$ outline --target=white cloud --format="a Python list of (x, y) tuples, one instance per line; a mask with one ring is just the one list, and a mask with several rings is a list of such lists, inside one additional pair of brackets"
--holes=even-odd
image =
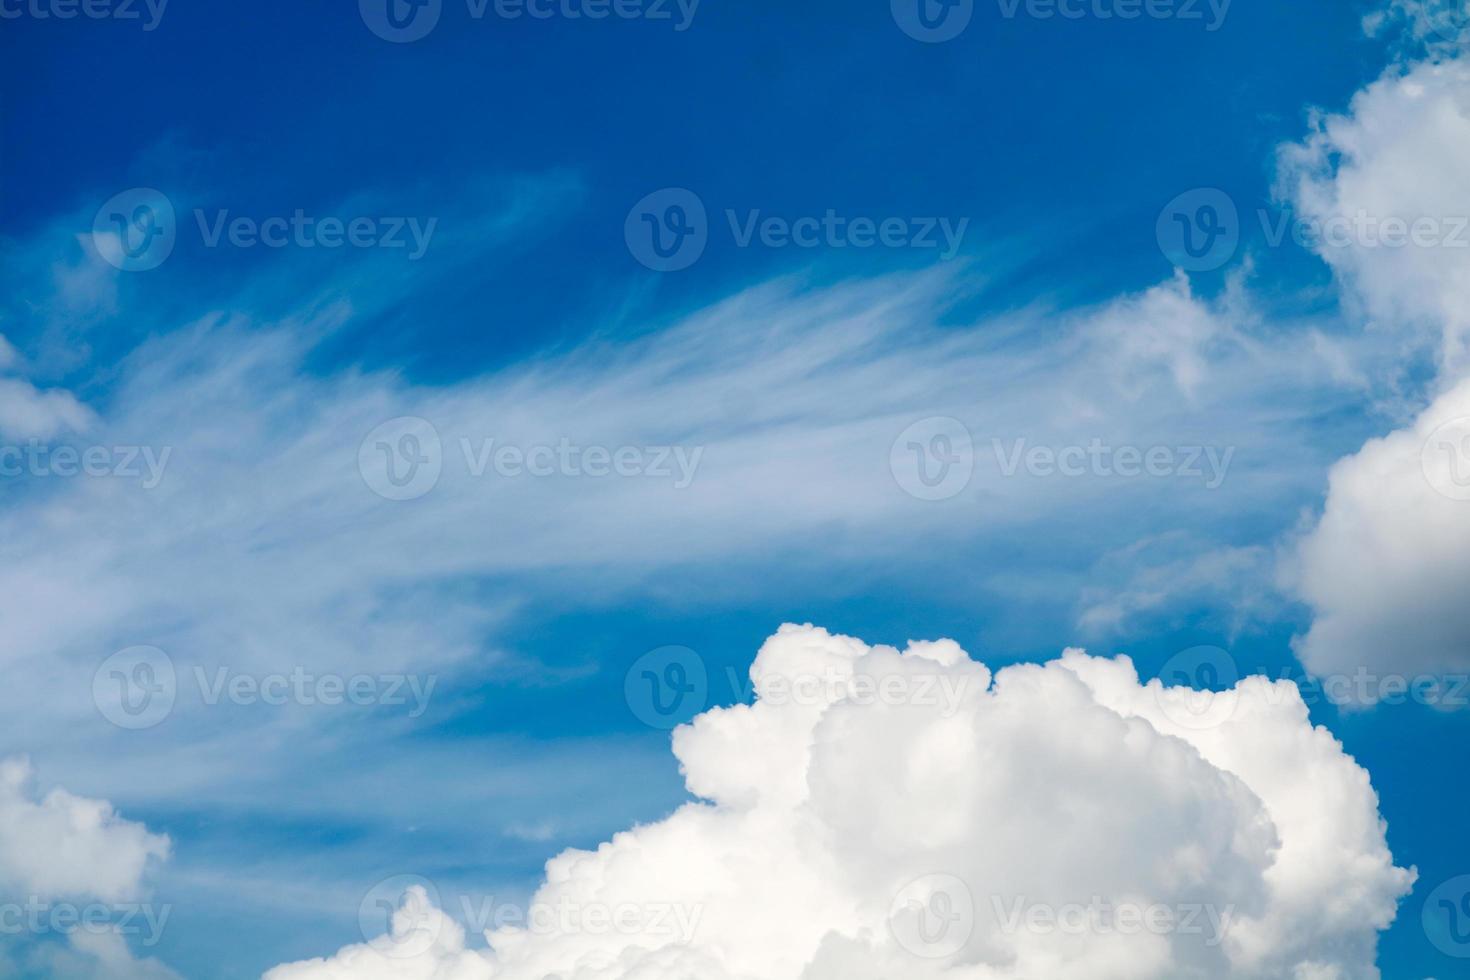
[[(1375, 978), (1376, 934), (1389, 925), (1414, 873), (1394, 867), (1369, 779), (1325, 729), (1314, 728), (1293, 684), (1250, 677), (1201, 713), (1196, 692), (1140, 684), (1129, 660), (1097, 660), (1075, 650), (1047, 666), (1016, 666), (992, 675), (952, 643), (914, 644), (904, 653), (805, 627), (785, 627), (763, 647), (752, 669), (757, 703), (710, 711), (675, 733), (674, 746), (691, 792), (702, 798), (661, 822), (628, 830), (591, 852), (569, 851), (552, 860), (531, 908), (621, 913), (625, 929), (562, 915), (535, 927), (493, 929), (486, 950), (468, 949), (463, 930), (420, 892), (411, 892), (394, 919), (391, 936), (346, 948), (332, 958), (278, 967), (267, 980), (683, 980), (853, 980), (897, 976), (979, 980), (1151, 978)], [(1102, 906), (1172, 909), (1175, 927), (1147, 929), (1101, 912)], [(791, 697), (803, 678), (835, 678), (813, 698)], [(647, 912), (656, 907), (683, 911), (656, 928)], [(1048, 929), (1036, 908), (1059, 911), (1065, 924)], [(1090, 925), (1067, 910), (1090, 907), (1102, 915)], [(959, 693), (947, 711), (940, 689)], [(951, 904), (930, 904), (937, 886)]]
[[(1462, 587), (1470, 572), (1470, 442), (1455, 421), (1470, 416), (1470, 177), (1463, 163), (1470, 155), (1470, 61), (1450, 59), (1398, 66), (1356, 95), (1347, 114), (1323, 118), (1310, 139), (1283, 152), (1285, 190), (1303, 216), (1325, 222), (1366, 219), (1377, 224), (1374, 236), (1349, 235), (1350, 244), (1319, 248), (1373, 327), (1388, 330), (1409, 343), (1431, 337), (1439, 369), (1430, 406), (1416, 405), (1407, 424), (1371, 442), (1333, 467), (1321, 519), (1304, 533), (1284, 570), (1286, 579), (1314, 611), (1314, 623), (1296, 645), (1306, 668), (1321, 675), (1370, 675), (1367, 684), (1338, 688), (1352, 701), (1376, 701), (1383, 687), (1376, 679), (1470, 670), (1470, 614)], [(1392, 247), (1376, 239), (1390, 219), (1439, 231), (1440, 235)], [(1422, 34), (1434, 26), (1428, 14), (1447, 9), (1445, 4), (1400, 3)]]
[(180, 975), (156, 958), (135, 956), (121, 935), (113, 931), (93, 931), (79, 930), (69, 934), (67, 946), (51, 945), (37, 949), (30, 954), (27, 972), (53, 980), (183, 980)]
[(32, 797), (33, 774), (29, 762), (19, 757), (0, 762), (0, 897), (87, 900), (118, 902), (136, 899), (144, 892), (144, 874), (153, 863), (167, 859), (171, 846), (168, 837), (149, 833), (143, 825), (121, 818), (107, 801), (79, 797), (56, 787), (37, 800)]
[[(357, 327), (362, 270), (324, 288), (335, 299), (297, 317), (211, 314), (188, 326), (159, 321), (151, 341), (106, 367), (67, 376), (75, 390), (100, 393), (89, 440), (171, 453), (158, 487), (123, 479), (22, 478), (0, 524), (12, 560), (0, 572), (0, 660), (18, 681), (0, 691), (0, 711), (45, 739), (47, 770), (129, 807), (148, 803), (240, 807), (262, 800), (282, 810), (372, 824), (372, 841), (391, 845), (400, 825), (439, 821), (465, 832), (460, 810), (424, 815), (425, 789), (360, 812), (356, 763), (366, 741), (409, 780), (428, 781), (432, 754), (419, 742), (387, 750), (416, 721), (379, 711), (363, 732), (361, 714), (295, 706), (253, 711), (203, 705), (193, 671), (440, 674), (428, 724), (451, 714), (459, 677), (482, 681), (504, 665), (502, 627), (525, 599), (626, 595), (677, 569), (681, 603), (799, 580), (831, 582), (832, 562), (932, 562), (912, 546), (917, 534), (966, 548), (988, 536), (1054, 534), (1057, 513), (1086, 516), (1089, 546), (1118, 549), (1147, 529), (1194, 526), (1243, 509), (1294, 511), (1330, 456), (1305, 423), (1359, 396), (1337, 361), (1371, 361), (1351, 339), (1340, 346), (1262, 325), (1237, 294), (1213, 303), (1179, 278), (1100, 306), (1056, 315), (1027, 312), (954, 326), (953, 303), (975, 290), (976, 270), (950, 269), (817, 286), (785, 280), (745, 291), (660, 330), (548, 352), (502, 370), (426, 386), (391, 371), (321, 370), (314, 344)], [(1114, 445), (1239, 447), (1227, 481), (1214, 491), (1179, 481), (1003, 478), (991, 441), (1069, 447), (1100, 437)], [(694, 484), (675, 490), (670, 480), (471, 477), (461, 439), (477, 453), (490, 438), (504, 445), (698, 446), (705, 450)], [(93, 674), (107, 655), (138, 643), (160, 646), (173, 657), (180, 686), (173, 716), (144, 735), (113, 729), (92, 704)], [(889, 468), (892, 442), (908, 425), (937, 414), (963, 419), (976, 436), (975, 479), (964, 495), (937, 507), (905, 495)], [(406, 414), (430, 419), (442, 437), (444, 473), (430, 494), (402, 503), (376, 497), (358, 470), (358, 446), (377, 425)], [(71, 322), (105, 316), (111, 305), (79, 275), (55, 279), (62, 295), (36, 308), (64, 325), (32, 336), (113, 336)], [(252, 867), (268, 897), (295, 885), (292, 858), (269, 857)], [(507, 826), (536, 827), (542, 815), (489, 800)], [(240, 305), (276, 309), (275, 282), (267, 275)], [(1079, 574), (1067, 561), (1053, 560), (1036, 595), (1061, 595), (1050, 576)], [(1160, 609), (1175, 584), (1161, 579), (1134, 608)], [(760, 564), (759, 586), (741, 583), (740, 562)], [(38, 363), (75, 364), (74, 357), (28, 350)], [(125, 743), (134, 770), (104, 764)], [(424, 285), (394, 281), (395, 304)], [(172, 873), (213, 879), (220, 871), (191, 866)], [(1008, 568), (997, 588), (1014, 587), (1020, 576)]]
[(1462, 162), (1470, 155), (1470, 62), (1453, 60), (1394, 69), (1353, 97), (1349, 113), (1320, 117), (1308, 139), (1281, 152), (1281, 189), (1302, 219), (1319, 223), (1323, 242), (1316, 251), (1330, 264), (1373, 325), (1411, 336), (1432, 337), (1442, 367), (1453, 376), (1470, 367), (1470, 176)]
[[(84, 432), (94, 421), (92, 412), (71, 393), (61, 389), (41, 390), (26, 380), (16, 377), (0, 377), (0, 440), (48, 440), (62, 434)], [(4, 336), (0, 334), (0, 372), (12, 372), (19, 366), (20, 356)]]
[(1298, 652), (1307, 668), (1319, 674), (1351, 673), (1362, 667), (1381, 675), (1470, 671), (1470, 603), (1466, 602), (1465, 583), (1470, 580), (1470, 380), (1437, 399), (1412, 425), (1374, 440), (1332, 468), (1326, 505), (1320, 521), (1303, 537), (1290, 569), (1296, 588), (1317, 614), (1309, 632), (1298, 643)]

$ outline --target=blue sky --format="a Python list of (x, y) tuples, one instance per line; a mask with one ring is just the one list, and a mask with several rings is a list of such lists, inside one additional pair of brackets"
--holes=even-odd
[[(1332, 465), (1417, 416), (1450, 377), (1424, 335), (1385, 329), (1344, 269), (1293, 243), (1274, 248), (1255, 213), (1284, 214), (1281, 154), (1383, 73), (1413, 63), (1397, 35), (1365, 36), (1369, 2), (1235, 0), (1222, 23), (1012, 18), (982, 0), (962, 36), (928, 45), (899, 30), (888, 3), (700, 4), (691, 21), (475, 18), (455, 0), (421, 41), (387, 43), (351, 5), (173, 3), (156, 22), (20, 15), (0, 22), (0, 330), (33, 390), (69, 392), (91, 423), (6, 429), (4, 439), (174, 447), (171, 477), (148, 495), (116, 482), (4, 477), (13, 559), (5, 657), (25, 679), (3, 703), (17, 714), (0, 756), (29, 755), (41, 784), (104, 800), (173, 843), (150, 886), (174, 917), (153, 955), (187, 978), (241, 978), (359, 941), (357, 905), (375, 881), (412, 872), (468, 894), (529, 895), (550, 856), (664, 816), (688, 798), (664, 731), (643, 724), (624, 698), (625, 673), (646, 652), (673, 645), (698, 651), (713, 706), (748, 699), (730, 683), (779, 624), (811, 622), (879, 644), (949, 636), (991, 666), (1051, 659), (1068, 647), (1132, 656), (1146, 679), (1191, 647), (1222, 647), (1242, 673), (1305, 676), (1294, 647), (1318, 615), (1282, 569), (1323, 508)], [(1448, 977), (1460, 967), (1426, 936), (1419, 913), (1434, 886), (1470, 871), (1456, 759), (1470, 716), (1415, 704), (1342, 709), (1320, 700), (1311, 711), (1373, 777), (1395, 862), (1420, 874), (1379, 948), (1385, 978)], [(85, 685), (104, 657), (139, 643), (167, 650), (179, 668), (433, 673), (437, 687), (422, 716), (381, 704), (339, 712), (191, 702), (154, 729), (126, 732), (98, 716)], [(690, 495), (665, 480), (476, 482), (458, 458), (460, 438), (705, 448)], [(1233, 446), (1229, 475), (1214, 489), (1195, 479), (1005, 479), (991, 446), (1084, 444), (1092, 436), (1127, 446)], [(297, 213), (433, 225), (424, 249), (212, 246), (205, 227), (224, 212), (256, 221)], [(733, 226), (759, 215), (965, 223), (960, 249), (741, 246)], [(432, 418), (445, 445), (443, 482), (424, 500), (385, 501), (357, 479), (358, 438), (399, 415)], [(889, 444), (907, 425), (958, 417), (974, 438), (978, 478), (948, 500), (916, 501), (890, 473)], [(156, 270), (120, 273), (100, 260), (92, 228), (103, 202), (138, 187), (157, 189), (177, 213), (175, 249)], [(1156, 234), (1164, 205), (1199, 188), (1222, 189), (1240, 210), (1240, 247), (1214, 269), (1176, 273)], [(668, 187), (691, 190), (707, 210), (708, 247), (686, 270), (650, 271), (624, 236), (631, 207)]]

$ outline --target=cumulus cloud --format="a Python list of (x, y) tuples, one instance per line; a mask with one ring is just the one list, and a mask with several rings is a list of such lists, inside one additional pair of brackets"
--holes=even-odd
[(1347, 113), (1320, 117), (1306, 141), (1282, 149), (1281, 190), (1303, 220), (1311, 222), (1317, 249), (1374, 325), (1411, 336), (1432, 337), (1442, 369), (1453, 375), (1470, 369), (1470, 204), (1470, 175), (1462, 164), (1470, 153), (1470, 62), (1453, 60), (1415, 65), (1388, 73), (1355, 96)]
[(1376, 673), (1470, 671), (1470, 607), (1465, 598), (1465, 583), (1470, 580), (1470, 383), (1468, 379), (1439, 398), (1411, 425), (1374, 440), (1332, 468), (1326, 505), (1320, 521), (1303, 537), (1291, 569), (1297, 589), (1317, 613), (1309, 632), (1298, 641), (1298, 652), (1307, 668), (1324, 675), (1366, 668)]
[(1072, 650), (1055, 662), (990, 671), (951, 642), (913, 643), (903, 652), (808, 627), (786, 626), (763, 646), (751, 670), (756, 703), (711, 710), (675, 732), (673, 746), (695, 801), (663, 821), (619, 834), (593, 852), (570, 850), (552, 860), (530, 907), (557, 913), (487, 930), (484, 950), (420, 888), (407, 892), (388, 932), (327, 959), (278, 966), (266, 980), (684, 980), (858, 980), (883, 977), (1022, 978), (1376, 978), (1375, 947), (1415, 874), (1394, 866), (1369, 778), (1324, 728), (1314, 728), (1294, 684), (1250, 678), (1215, 696), (1140, 681), (1129, 659), (1103, 660)]
[(152, 834), (141, 824), (122, 819), (107, 801), (78, 797), (58, 787), (38, 799), (32, 795), (33, 772), (27, 759), (14, 758), (0, 762), (0, 896), (51, 899), (126, 901), (137, 898), (144, 890), (143, 876), (152, 863), (168, 858), (171, 844), (166, 836)]
[[(1370, 442), (1332, 468), (1321, 519), (1303, 534), (1285, 569), (1287, 579), (1314, 612), (1314, 622), (1296, 646), (1306, 668), (1320, 674), (1367, 674), (1366, 683), (1339, 686), (1339, 699), (1372, 702), (1384, 695), (1382, 679), (1464, 671), (1470, 664), (1465, 638), (1470, 627), (1462, 586), (1470, 569), (1470, 433), (1464, 420), (1470, 413), (1470, 179), (1462, 163), (1470, 151), (1470, 61), (1444, 58), (1396, 67), (1355, 96), (1348, 113), (1324, 117), (1306, 141), (1283, 152), (1285, 189), (1302, 216), (1320, 223), (1328, 240), (1318, 248), (1373, 327), (1405, 338), (1410, 350), (1422, 339), (1437, 356), (1428, 407), (1419, 402), (1406, 425)], [(1443, 21), (1439, 14), (1463, 14), (1464, 4), (1398, 3), (1422, 35)]]

